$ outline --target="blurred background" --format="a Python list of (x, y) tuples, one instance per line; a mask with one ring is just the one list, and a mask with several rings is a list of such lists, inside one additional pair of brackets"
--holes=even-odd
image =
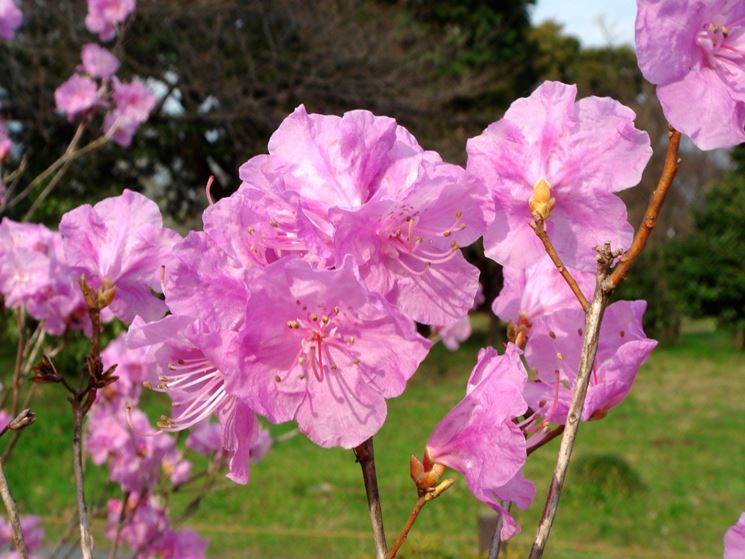
[[(638, 127), (649, 132), (655, 152), (639, 187), (623, 193), (633, 224), (638, 224), (663, 163), (667, 128), (653, 89), (639, 73), (633, 49), (634, 0), (437, 0), (140, 0), (120, 50), (124, 77), (139, 75), (158, 96), (158, 106), (129, 149), (111, 146), (73, 163), (65, 178), (37, 216), (52, 227), (70, 208), (134, 187), (156, 200), (176, 229), (200, 228), (206, 180), (215, 175), (214, 197), (227, 196), (238, 187), (237, 168), (252, 155), (265, 152), (267, 140), (282, 119), (302, 102), (310, 112), (335, 113), (362, 107), (397, 119), (427, 148), (435, 149), (452, 162), (465, 164), (465, 141), (499, 118), (515, 98), (529, 94), (543, 79), (577, 83), (580, 95), (611, 96), (636, 110)], [(647, 334), (664, 342), (644, 368), (629, 399), (603, 422), (587, 424), (581, 434), (569, 485), (547, 557), (720, 557), (721, 536), (745, 506), (745, 413), (745, 351), (745, 151), (701, 152), (687, 142), (682, 149), (683, 163), (647, 251), (618, 297), (648, 299)], [(210, 540), (210, 557), (369, 557), (370, 550), (365, 503), (357, 467), (348, 451), (321, 451), (299, 436), (279, 445), (256, 468), (247, 488), (221, 483), (188, 523)], [(74, 72), (82, 44), (94, 39), (83, 29), (86, 7), (84, 0), (23, 0), (24, 24), (16, 40), (0, 43), (0, 112), (28, 160), (28, 176), (35, 176), (62, 153), (75, 128), (54, 110), (53, 91)], [(407, 473), (408, 454), (420, 453), (431, 428), (460, 397), (479, 346), (504, 341), (504, 329), (487, 312), (502, 283), (498, 265), (479, 259), (475, 249), (470, 256), (481, 268), (487, 302), (474, 319), (474, 336), (455, 354), (438, 347), (412, 382), (411, 391), (390, 405), (390, 418), (376, 442), (386, 522), (394, 535), (415, 498)], [(68, 452), (69, 412), (60, 393), (43, 390), (39, 424), (14, 457), (25, 465), (7, 472), (23, 510), (43, 516), (50, 537), (62, 531), (73, 510), (70, 461), (58, 458)], [(477, 557), (477, 517), (484, 511), (460, 481), (446, 496), (424, 511), (403, 557)], [(549, 445), (531, 457), (527, 472), (540, 488), (532, 510), (516, 515), (526, 530), (507, 551), (518, 557), (534, 528), (557, 444)], [(0, 341), (0, 365), (12, 361), (12, 327), (5, 326)], [(91, 467), (91, 496), (103, 503), (108, 496), (100, 475)], [(17, 220), (29, 207), (24, 201), (7, 214)], [(188, 504), (193, 496), (176, 496), (175, 506)], [(279, 425), (275, 436), (292, 428)]]

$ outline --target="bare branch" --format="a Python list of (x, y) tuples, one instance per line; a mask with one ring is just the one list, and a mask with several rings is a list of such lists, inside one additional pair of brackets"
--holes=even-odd
[(376, 551), (376, 555), (377, 559), (385, 559), (387, 551), (387, 544), (385, 536), (379, 492), (378, 487), (374, 457), (373, 439), (371, 438), (366, 441), (354, 449), (355, 456), (361, 467), (368, 501), (368, 505), (371, 524)]

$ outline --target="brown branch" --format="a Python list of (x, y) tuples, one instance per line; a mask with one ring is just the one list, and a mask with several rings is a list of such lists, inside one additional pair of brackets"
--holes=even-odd
[(387, 551), (387, 544), (384, 529), (381, 506), (376, 473), (374, 454), (373, 439), (371, 438), (354, 449), (355, 456), (361, 467), (368, 503), (369, 513), (375, 546), (377, 559), (385, 559)]
[(90, 524), (84, 490), (84, 475), (82, 453), (82, 431), (84, 415), (79, 402), (75, 401), (73, 404), (74, 420), (73, 431), (73, 461), (76, 490), (76, 496), (80, 534), (80, 545), (83, 559), (92, 559), (93, 539), (90, 530)]
[(678, 157), (681, 134), (669, 125), (668, 136), (668, 145), (663, 170), (656, 188), (652, 194), (642, 222), (629, 248), (621, 257), (619, 262), (610, 275), (605, 281), (603, 286), (606, 291), (612, 291), (625, 279), (631, 268), (645, 247), (648, 239), (656, 223), (662, 205), (679, 167), (680, 161)]
[(544, 222), (539, 218), (529, 224), (542, 242), (548, 255), (561, 275), (569, 286), (581, 305), (583, 310), (586, 312), (588, 308), (588, 302), (576, 281), (563, 263), (550, 240), (544, 226)]
[(11, 415), (15, 416), (18, 411), (21, 372), (23, 361), (23, 356), (25, 349), (25, 314), (23, 306), (16, 311), (16, 321), (18, 332), (18, 343), (12, 385), (12, 396)]
[(530, 554), (528, 559), (541, 559), (544, 551), (557, 510), (579, 426), (588, 386), (597, 350), (601, 323), (604, 312), (609, 300), (610, 293), (603, 288), (614, 256), (608, 243), (603, 247), (599, 248), (597, 278), (594, 296), (586, 313), (585, 330), (579, 368), (573, 389), (572, 398), (558, 455), (546, 501)]
[(27, 559), (28, 556), (23, 536), (20, 519), (15, 501), (10, 492), (9, 487), (3, 469), (2, 464), (0, 464), (0, 493), (8, 515), (12, 528), (12, 536), (15, 547), (21, 559)]
[(527, 454), (528, 456), (557, 437), (561, 435), (564, 431), (565, 427), (564, 425), (560, 425), (555, 428), (547, 433), (539, 442), (534, 445), (527, 448)]
[(422, 494), (416, 502), (405, 524), (391, 548), (385, 556), (385, 559), (391, 559), (395, 558), (397, 553), (407, 538), (410, 531), (424, 506), (430, 501), (436, 498), (454, 484), (454, 479), (447, 479), (439, 484), (433, 489)]
[(118, 517), (115, 533), (108, 559), (116, 559), (122, 530), (126, 519), (127, 505), (129, 500), (130, 492), (125, 491), (123, 495), (121, 511)]

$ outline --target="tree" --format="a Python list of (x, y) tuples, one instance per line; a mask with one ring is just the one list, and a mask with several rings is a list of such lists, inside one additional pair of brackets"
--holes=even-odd
[(735, 328), (735, 346), (745, 350), (745, 268), (742, 257), (745, 251), (745, 152), (741, 146), (735, 152), (736, 168), (715, 184), (707, 194), (702, 208), (694, 212), (695, 229), (691, 234), (671, 242), (666, 252), (670, 270), (670, 280), (679, 300), (694, 317), (714, 317), (723, 325)]

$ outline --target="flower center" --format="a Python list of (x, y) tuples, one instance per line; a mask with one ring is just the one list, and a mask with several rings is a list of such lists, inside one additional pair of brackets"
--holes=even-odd
[[(351, 316), (339, 306), (334, 306), (331, 310), (322, 305), (317, 312), (311, 311), (298, 300), (296, 302), (306, 314), (287, 322), (287, 328), (291, 330), (299, 330), (302, 334), (298, 362), (303, 370), (301, 378), (305, 378), (308, 372), (312, 372), (315, 377), (319, 382), (323, 381), (325, 374), (335, 374), (340, 367), (338, 360), (341, 356), (345, 361), (342, 366), (355, 366), (360, 364), (359, 354), (353, 348), (357, 339), (357, 329)], [(281, 378), (277, 376), (276, 381), (281, 382)]]
[(532, 196), (529, 199), (529, 207), (535, 220), (545, 221), (549, 216), (551, 211), (555, 205), (556, 201), (551, 195), (551, 185), (543, 177), (534, 184)]
[(696, 44), (703, 52), (706, 63), (713, 67), (728, 63), (745, 64), (745, 18), (727, 22), (727, 16), (722, 14), (715, 17), (696, 34)]

